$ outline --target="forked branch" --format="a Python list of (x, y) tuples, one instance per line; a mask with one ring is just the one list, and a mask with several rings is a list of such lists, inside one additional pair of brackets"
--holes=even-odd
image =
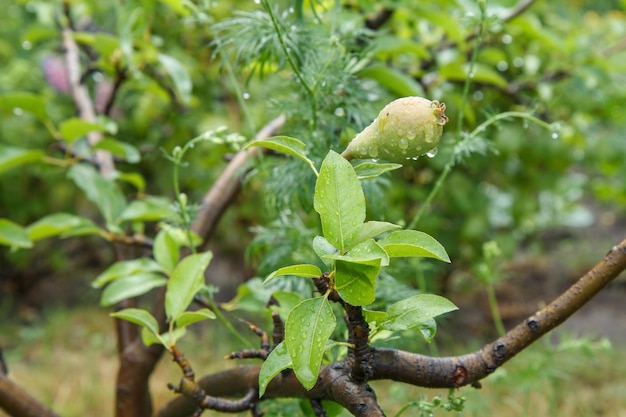
[[(480, 381), (543, 335), (560, 325), (626, 269), (626, 239), (609, 251), (604, 258), (574, 284), (551, 303), (523, 321), (503, 336), (475, 352), (461, 356), (437, 358), (393, 349), (372, 348), (372, 371), (371, 380), (391, 380), (418, 386), (434, 388), (451, 388), (469, 385), (478, 386)], [(310, 391), (306, 391), (297, 381), (292, 371), (279, 374), (269, 385), (264, 398), (300, 397), (316, 400), (330, 400), (338, 402), (356, 416), (368, 417), (384, 415), (377, 405), (375, 396), (366, 384), (359, 384), (350, 377), (351, 367), (349, 362), (341, 361), (326, 366), (321, 370), (318, 382)], [(248, 389), (257, 389), (259, 366), (242, 366), (237, 368), (202, 378), (198, 383), (207, 394), (226, 397), (244, 395)], [(189, 408), (194, 405), (184, 398), (177, 398), (168, 404), (158, 413), (158, 417), (180, 417), (189, 415)]]

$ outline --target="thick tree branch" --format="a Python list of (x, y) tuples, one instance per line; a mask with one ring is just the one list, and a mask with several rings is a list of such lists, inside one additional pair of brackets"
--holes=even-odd
[(29, 395), (26, 391), (9, 380), (3, 372), (0, 372), (0, 408), (12, 416), (27, 417), (58, 417), (58, 415), (46, 407), (37, 400)]
[[(626, 239), (610, 250), (604, 258), (567, 290), (551, 303), (522, 322), (503, 336), (476, 352), (461, 356), (436, 358), (393, 349), (372, 348), (372, 380), (388, 379), (413, 385), (434, 388), (450, 388), (476, 384), (543, 335), (561, 324), (626, 269)], [(279, 398), (296, 397), (317, 400), (331, 400), (340, 403), (356, 416), (384, 416), (379, 408), (374, 395), (366, 384), (359, 384), (350, 377), (351, 365), (349, 360), (331, 364), (322, 368), (318, 381), (311, 391), (306, 391), (298, 382), (293, 372), (280, 373), (269, 385), (264, 398)], [(260, 366), (242, 366), (237, 368), (202, 378), (198, 383), (207, 394), (220, 397), (242, 396), (250, 389), (257, 389)], [(158, 413), (158, 417), (180, 417), (189, 415), (195, 405), (185, 398), (177, 398), (168, 404)]]

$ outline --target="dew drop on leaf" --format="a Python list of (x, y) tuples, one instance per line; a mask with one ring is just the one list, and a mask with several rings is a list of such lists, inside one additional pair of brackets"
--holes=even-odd
[(436, 156), (438, 152), (438, 148), (434, 148), (426, 154), (429, 158), (432, 158)]

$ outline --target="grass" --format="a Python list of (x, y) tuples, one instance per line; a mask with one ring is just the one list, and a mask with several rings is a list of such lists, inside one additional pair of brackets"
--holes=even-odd
[[(467, 397), (465, 412), (461, 414), (439, 410), (434, 412), (433, 416), (517, 416), (626, 417), (626, 377), (626, 352), (603, 342), (596, 342), (586, 339), (571, 339), (564, 337), (558, 344), (546, 339), (538, 342), (482, 382), (483, 389), (462, 388), (455, 394)], [(60, 310), (48, 312), (37, 323), (25, 326), (10, 326), (5, 322), (0, 328), (0, 340), (10, 372), (9, 376), (64, 417), (75, 417), (87, 415), (113, 416), (114, 383), (117, 370), (116, 348), (112, 324), (105, 310), (93, 308), (82, 308), (78, 310)], [(236, 365), (221, 359), (231, 350), (223, 330), (195, 331), (181, 347), (195, 365), (197, 374), (202, 375)], [(429, 400), (437, 395), (446, 400), (448, 390), (430, 390), (392, 382), (377, 381), (372, 383), (388, 416), (394, 416), (408, 401)], [(179, 381), (180, 371), (165, 356), (158, 366), (151, 383), (156, 407), (174, 397), (166, 387), (166, 383)], [(402, 413), (403, 417), (420, 415), (419, 409), (412, 407)]]

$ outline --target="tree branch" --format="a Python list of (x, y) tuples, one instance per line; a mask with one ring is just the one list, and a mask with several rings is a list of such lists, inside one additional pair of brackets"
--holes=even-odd
[[(567, 290), (551, 303), (513, 328), (505, 335), (475, 352), (461, 356), (436, 358), (393, 349), (372, 348), (372, 380), (386, 379), (429, 388), (451, 388), (469, 385), (479, 385), (479, 381), (484, 378), (546, 333), (560, 325), (626, 269), (626, 239), (610, 250), (604, 258)], [(350, 377), (351, 365), (350, 361), (341, 361), (326, 366), (321, 369), (318, 381), (310, 391), (306, 391), (298, 382), (293, 372), (283, 372), (273, 379), (266, 391), (264, 399), (294, 397), (335, 401), (348, 409), (353, 415), (367, 417), (384, 415), (378, 406), (374, 395), (366, 384), (359, 384)], [(202, 378), (198, 383), (207, 394), (224, 397), (245, 395), (248, 389), (257, 389), (260, 366), (240, 366), (240, 367)], [(194, 406), (193, 402), (181, 397), (170, 402), (158, 413), (157, 417), (182, 417), (190, 414)]]
[(58, 415), (46, 407), (37, 400), (29, 395), (26, 391), (9, 380), (3, 372), (0, 372), (0, 408), (12, 416), (27, 417), (58, 417)]
[[(79, 49), (73, 37), (73, 30), (71, 27), (71, 18), (69, 2), (64, 1), (64, 11), (69, 23), (62, 28), (62, 35), (63, 45), (65, 52), (65, 59), (71, 94), (79, 116), (83, 121), (94, 123), (96, 120), (96, 116), (94, 104), (90, 97), (87, 87), (81, 83), (81, 73), (79, 53)], [(112, 156), (110, 152), (102, 150), (96, 150), (94, 156), (94, 161), (104, 177), (110, 177), (115, 170)], [(87, 140), (90, 146), (94, 146), (104, 138), (101, 132), (93, 131), (87, 134)]]
[[(253, 147), (238, 152), (228, 165), (202, 200), (201, 207), (190, 228), (201, 237), (206, 244), (218, 221), (225, 210), (230, 204), (241, 189), (241, 182), (248, 163), (254, 156), (261, 153), (261, 148)], [(268, 138), (274, 134), (285, 122), (285, 117), (281, 115), (264, 126), (255, 136), (255, 140)]]

